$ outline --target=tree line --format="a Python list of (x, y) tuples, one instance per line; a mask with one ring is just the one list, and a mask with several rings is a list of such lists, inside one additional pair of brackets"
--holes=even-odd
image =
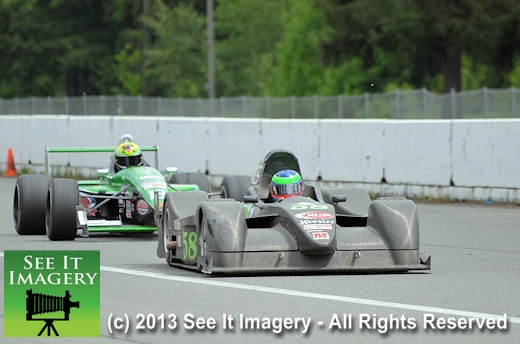
[(423, 88), (440, 93), (485, 87), (502, 88), (520, 85), (520, 2), (513, 0), (305, 0), (220, 0), (202, 1), (180, 0), (3, 0), (0, 4), (0, 27), (3, 33), (0, 37), (0, 98), (40, 96), (120, 95), (203, 98), (208, 96), (208, 28), (207, 4), (213, 4), (215, 90), (217, 97), (262, 96), (355, 95), (360, 93)]

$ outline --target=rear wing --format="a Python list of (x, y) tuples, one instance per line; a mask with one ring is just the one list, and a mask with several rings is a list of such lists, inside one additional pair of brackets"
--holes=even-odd
[[(51, 174), (49, 154), (53, 153), (113, 153), (117, 147), (46, 147), (45, 160), (46, 167), (48, 176)], [(159, 158), (158, 147), (156, 144), (155, 146), (141, 147), (140, 148), (142, 152), (155, 152), (154, 157), (154, 167), (159, 171)]]

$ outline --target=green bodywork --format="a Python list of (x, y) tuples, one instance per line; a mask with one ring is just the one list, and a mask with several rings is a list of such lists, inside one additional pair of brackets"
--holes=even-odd
[[(197, 185), (187, 184), (168, 184), (164, 175), (158, 171), (158, 149), (155, 145), (154, 147), (141, 147), (141, 151), (155, 151), (156, 168), (149, 166), (131, 166), (116, 173), (110, 172), (108, 168), (98, 170), (99, 179), (95, 180), (79, 180), (78, 183), (80, 197), (93, 197), (110, 198), (111, 196), (124, 198), (125, 192), (131, 192), (140, 196), (149, 206), (154, 212), (161, 210), (164, 202), (164, 198), (167, 192), (200, 190)], [(88, 221), (87, 223), (89, 232), (152, 232), (156, 230), (156, 226), (124, 223), (120, 225), (113, 225), (108, 221), (106, 225), (98, 221), (94, 226)], [(58, 153), (114, 152), (114, 148), (108, 147), (87, 148), (80, 147), (76, 148), (47, 148), (47, 153)], [(155, 199), (155, 195), (157, 195), (158, 200), (159, 209), (155, 209), (156, 204)], [(47, 155), (47, 165), (49, 171), (48, 154)]]
[[(155, 204), (154, 199), (157, 192), (159, 205), (162, 208), (164, 197), (167, 192), (182, 191), (191, 191), (199, 189), (197, 185), (179, 185), (181, 184), (170, 185), (166, 182), (165, 178), (160, 172), (153, 168), (148, 166), (140, 166), (138, 167), (129, 167), (114, 174), (101, 174), (99, 180), (88, 180), (78, 181), (78, 184), (80, 193), (91, 194), (96, 195), (100, 194), (107, 195), (114, 195), (118, 193), (125, 187), (142, 197), (154, 211)], [(89, 227), (89, 232), (149, 232), (157, 230), (155, 226), (125, 224), (122, 226), (93, 226)]]

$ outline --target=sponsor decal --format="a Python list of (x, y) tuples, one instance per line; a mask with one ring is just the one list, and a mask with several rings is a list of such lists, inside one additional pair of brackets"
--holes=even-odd
[(126, 200), (125, 203), (125, 214), (127, 218), (131, 219), (132, 217), (133, 209), (133, 205), (131, 201), (130, 200)]
[(167, 185), (165, 181), (161, 178), (159, 178), (151, 176), (143, 176), (145, 177), (141, 177), (140, 184), (144, 189), (165, 188), (167, 188)]
[(307, 212), (295, 214), (295, 217), (299, 219), (330, 219), (334, 217), (334, 214), (326, 212), (320, 211), (309, 211)]
[(96, 206), (96, 199), (92, 197), (80, 197), (80, 204), (85, 210), (85, 211), (88, 215), (89, 216), (95, 216), (97, 212), (97, 210), (91, 211), (90, 210)]
[(305, 224), (304, 223), (303, 228), (308, 231), (315, 230), (332, 230), (332, 225), (330, 224), (321, 224), (317, 223), (319, 224)]
[(143, 215), (147, 214), (149, 210), (149, 208), (148, 204), (143, 200), (141, 199), (137, 201), (136, 206), (136, 207), (138, 214)]
[(300, 220), (298, 221), (300, 225), (313, 224), (319, 224), (317, 223), (324, 224), (331, 224), (331, 225), (336, 221), (333, 219), (307, 219), (303, 220)]
[(312, 235), (314, 239), (318, 240), (322, 239), (321, 240), (325, 239), (328, 240), (329, 238), (329, 233), (327, 232), (313, 232)]

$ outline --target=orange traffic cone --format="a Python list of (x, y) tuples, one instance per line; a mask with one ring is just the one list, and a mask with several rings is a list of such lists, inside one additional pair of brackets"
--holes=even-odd
[(8, 151), (6, 169), (5, 176), (8, 177), (15, 177), (18, 175), (17, 174), (14, 162), (13, 153), (11, 148), (9, 148)]

